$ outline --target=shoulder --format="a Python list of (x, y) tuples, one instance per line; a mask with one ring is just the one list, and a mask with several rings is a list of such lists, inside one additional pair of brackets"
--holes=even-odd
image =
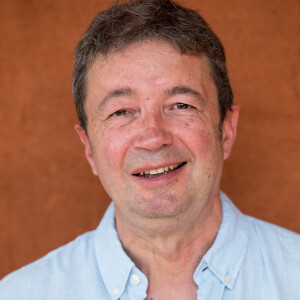
[(250, 231), (252, 234), (252, 236), (255, 236), (260, 246), (265, 249), (269, 252), (279, 253), (283, 253), (290, 258), (294, 256), (299, 257), (300, 253), (300, 235), (296, 233), (276, 225), (248, 216), (246, 217), (250, 225)]
[(251, 262), (251, 269), (259, 270), (263, 271), (264, 277), (269, 286), (276, 287), (276, 293), (281, 294), (287, 299), (293, 299), (294, 295), (299, 295), (299, 286), (298, 279), (300, 267), (300, 235), (296, 233), (283, 228), (255, 218), (246, 216), (250, 226), (250, 235), (248, 253)]
[[(84, 277), (86, 273), (93, 273), (92, 266), (94, 265), (86, 262), (93, 260), (93, 255), (94, 249), (93, 245), (94, 231), (91, 231), (80, 236), (73, 241), (49, 253), (45, 256), (34, 262), (8, 275), (0, 281), (0, 292), (2, 299), (24, 299), (29, 300), (42, 299), (44, 295), (49, 295), (57, 293), (60, 295), (60, 299), (68, 298), (67, 294), (72, 292), (72, 282), (78, 282), (78, 277)], [(52, 299), (50, 296), (46, 299)]]

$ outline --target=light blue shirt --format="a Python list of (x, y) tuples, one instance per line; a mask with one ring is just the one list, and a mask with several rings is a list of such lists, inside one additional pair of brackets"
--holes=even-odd
[[(198, 286), (197, 299), (256, 300), (262, 299), (275, 300), (300, 300), (300, 235), (274, 225), (243, 215), (224, 194), (221, 194), (223, 217), (220, 229), (214, 243), (204, 256), (194, 274), (194, 280)], [(92, 300), (103, 299), (140, 300), (145, 298), (148, 284), (146, 276), (137, 268), (123, 250), (116, 230), (114, 218), (114, 206), (111, 204), (97, 229), (80, 236), (70, 243), (51, 252), (41, 259), (10, 274), (0, 281), (0, 300)]]

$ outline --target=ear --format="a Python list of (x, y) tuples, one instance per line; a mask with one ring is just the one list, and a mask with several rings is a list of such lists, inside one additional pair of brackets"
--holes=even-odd
[(231, 152), (232, 147), (234, 143), (236, 137), (238, 120), (239, 114), (239, 106), (235, 105), (232, 106), (232, 111), (228, 111), (225, 118), (223, 122), (222, 131), (223, 156), (224, 160), (228, 158)]
[(79, 125), (75, 125), (74, 127), (79, 136), (81, 141), (83, 144), (85, 148), (85, 154), (88, 161), (92, 169), (92, 171), (94, 175), (98, 175), (95, 165), (94, 159), (94, 155), (92, 150), (91, 145), (84, 129)]

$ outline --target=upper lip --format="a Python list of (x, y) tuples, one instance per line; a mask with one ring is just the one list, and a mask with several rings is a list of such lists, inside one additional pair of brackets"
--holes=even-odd
[(167, 167), (174, 165), (176, 165), (181, 164), (186, 162), (184, 161), (178, 161), (180, 162), (163, 163), (155, 166), (151, 165), (147, 165), (134, 170), (132, 173), (133, 175), (138, 174), (143, 172), (157, 169)]

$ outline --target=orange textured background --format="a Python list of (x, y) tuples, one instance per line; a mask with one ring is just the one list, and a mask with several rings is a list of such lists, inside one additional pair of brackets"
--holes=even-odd
[[(73, 239), (78, 235), (97, 226), (110, 200), (99, 183), (97, 178), (93, 176), (85, 159), (83, 149), (72, 126), (77, 122), (71, 91), (71, 78), (74, 47), (95, 13), (109, 6), (113, 1), (79, 0), (0, 0), (0, 31), (1, 37), (0, 60), (0, 181), (0, 277), (13, 270), (36, 259), (51, 250)], [(300, 181), (299, 78), (299, 0), (228, 0), (224, 1), (210, 0), (181, 0), (182, 4), (200, 11), (221, 39), (226, 49), (229, 71), (236, 101), (242, 107), (237, 140), (232, 155), (225, 165), (222, 188), (243, 212), (300, 232), (300, 204), (298, 190)]]

